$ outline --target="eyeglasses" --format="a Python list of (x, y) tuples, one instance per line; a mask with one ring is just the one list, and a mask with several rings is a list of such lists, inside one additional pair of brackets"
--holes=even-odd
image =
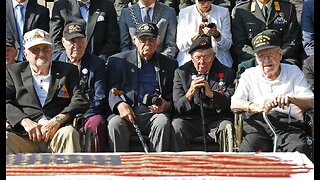
[(193, 59), (199, 63), (201, 60), (205, 62), (209, 62), (213, 59), (212, 58), (211, 56), (194, 56)]
[(147, 41), (150, 42), (154, 42), (158, 39), (155, 37), (140, 37), (138, 38), (140, 43), (146, 43)]
[(213, 0), (199, 0), (197, 1), (201, 4), (206, 4), (208, 2), (212, 3), (210, 2)]
[(41, 51), (46, 54), (50, 52), (52, 48), (50, 47), (45, 47), (41, 49), (41, 48), (36, 47), (34, 48), (30, 48), (29, 51), (34, 54), (37, 55), (41, 52), (39, 51)]
[(269, 60), (274, 60), (276, 56), (276, 55), (279, 51), (281, 49), (276, 50), (274, 53), (273, 53), (266, 55), (257, 55), (256, 57), (261, 61), (266, 59), (267, 58)]

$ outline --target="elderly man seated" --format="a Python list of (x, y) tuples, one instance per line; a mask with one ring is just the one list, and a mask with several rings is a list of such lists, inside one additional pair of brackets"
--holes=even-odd
[(77, 113), (84, 113), (87, 108), (87, 103), (81, 94), (78, 85), (78, 70), (76, 66), (71, 64), (60, 62), (51, 62), (52, 50), (52, 44), (49, 38), (49, 34), (43, 30), (39, 29), (35, 29), (24, 34), (24, 54), (27, 61), (6, 66), (6, 118), (11, 127), (6, 132), (6, 153), (33, 153), (44, 152), (65, 153), (80, 152), (79, 136), (78, 132), (72, 127), (72, 120)]
[(231, 99), (231, 108), (238, 108), (248, 112), (248, 118), (244, 122), (244, 136), (239, 150), (243, 152), (262, 151), (272, 151), (274, 135), (264, 120), (262, 111), (268, 114), (267, 116), (273, 126), (278, 137), (276, 144), (276, 150), (280, 152), (291, 152), (298, 151), (305, 154), (310, 157), (311, 153), (311, 149), (307, 142), (307, 135), (304, 129), (305, 125), (303, 119), (303, 112), (313, 107), (314, 100), (314, 96), (303, 73), (298, 66), (294, 65), (280, 63), (283, 53), (280, 47), (280, 40), (277, 36), (275, 30), (266, 30), (254, 36), (252, 43), (256, 60), (258, 65), (245, 70), (242, 74), (235, 92)]

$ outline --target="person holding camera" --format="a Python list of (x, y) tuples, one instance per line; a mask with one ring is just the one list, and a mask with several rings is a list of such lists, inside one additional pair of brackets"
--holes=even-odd
[(229, 50), (232, 44), (232, 39), (229, 10), (226, 8), (216, 5), (212, 4), (212, 2), (208, 0), (195, 0), (195, 4), (187, 7), (180, 10), (178, 21), (177, 30), (177, 36), (176, 43), (179, 50), (177, 57), (180, 66), (184, 64), (190, 60), (190, 55), (188, 52), (191, 45), (194, 40), (204, 35), (208, 36), (210, 37), (213, 51), (216, 52), (216, 58), (219, 62), (228, 67), (232, 67), (233, 61)]
[(129, 146), (130, 136), (135, 134), (135, 130), (133, 125), (137, 125), (143, 135), (148, 135), (150, 142), (149, 151), (154, 152), (169, 151), (170, 127), (171, 120), (170, 115), (172, 107), (172, 98), (173, 80), (174, 72), (178, 65), (177, 61), (161, 54), (156, 52), (159, 38), (157, 25), (153, 23), (143, 23), (138, 26), (133, 41), (136, 45), (136, 49), (119, 53), (108, 58), (107, 69), (107, 74), (110, 90), (109, 95), (109, 105), (113, 113), (108, 119), (109, 141), (111, 150), (115, 152), (125, 152), (130, 151)]
[[(231, 123), (233, 115), (230, 110), (231, 98), (234, 92), (235, 88), (233, 83), (235, 78), (235, 71), (223, 65), (216, 59), (216, 53), (212, 50), (211, 39), (210, 37), (200, 37), (194, 41), (190, 48), (189, 52), (191, 56), (191, 60), (179, 68), (175, 71), (174, 80), (173, 96), (174, 108), (177, 113), (174, 117), (172, 123), (173, 128), (172, 139), (172, 148), (176, 151), (186, 151), (191, 150), (191, 139), (194, 137), (203, 135), (203, 125), (206, 130), (205, 134), (209, 136), (214, 141), (220, 143), (220, 132), (224, 129), (226, 125)], [(203, 108), (203, 112), (201, 112), (201, 108)]]

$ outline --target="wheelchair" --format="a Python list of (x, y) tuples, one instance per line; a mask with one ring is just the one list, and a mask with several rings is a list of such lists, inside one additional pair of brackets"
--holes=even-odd
[[(232, 109), (232, 111), (234, 114), (234, 125), (235, 131), (233, 151), (235, 152), (239, 152), (240, 147), (243, 136), (243, 122), (246, 117), (245, 112), (239, 109)], [(304, 112), (304, 121), (306, 126), (307, 136), (307, 144), (311, 147), (312, 151), (311, 156), (311, 161), (314, 162), (314, 109), (307, 110), (309, 111)]]
[(84, 129), (85, 119), (83, 118), (83, 114), (77, 114), (76, 117), (73, 122), (73, 126), (78, 132), (80, 136), (80, 140), (81, 152), (99, 152), (100, 148), (99, 145), (99, 141), (98, 136), (96, 133), (95, 134), (91, 128), (88, 128), (86, 132)]

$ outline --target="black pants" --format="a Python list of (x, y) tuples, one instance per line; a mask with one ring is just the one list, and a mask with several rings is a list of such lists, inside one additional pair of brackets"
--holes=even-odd
[[(202, 136), (203, 133), (202, 128), (202, 119), (200, 118), (191, 119), (187, 119), (179, 117), (175, 117), (172, 121), (171, 144), (171, 148), (172, 150), (177, 152), (182, 151), (190, 151), (192, 146), (191, 139), (197, 136)], [(220, 143), (220, 132), (224, 129), (227, 124), (232, 124), (232, 119), (228, 117), (224, 116), (220, 116), (218, 115), (216, 116), (207, 116), (206, 119), (206, 128), (207, 134), (212, 140), (213, 141), (217, 143)]]
[[(273, 113), (268, 115), (268, 117), (275, 130), (278, 137), (276, 150), (279, 152), (292, 152), (297, 151), (311, 157), (311, 147), (307, 143), (307, 134), (305, 130), (306, 124), (300, 120), (292, 119), (290, 124), (288, 121), (288, 117), (280, 113)], [(257, 113), (244, 121), (244, 127), (243, 125), (244, 134), (240, 148), (240, 152), (255, 152), (259, 151), (266, 152), (273, 152), (273, 144), (274, 136), (271, 130), (266, 123), (263, 118), (262, 113)]]

